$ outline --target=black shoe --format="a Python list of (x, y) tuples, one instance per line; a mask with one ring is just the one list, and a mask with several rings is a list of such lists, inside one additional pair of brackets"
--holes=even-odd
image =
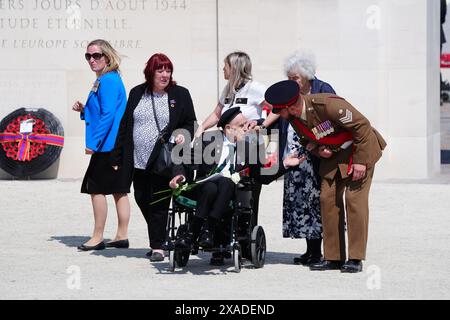
[(149, 259), (152, 255), (153, 251), (151, 250), (149, 251), (145, 254)]
[(307, 265), (308, 261), (311, 257), (310, 253), (305, 253), (299, 257), (295, 257), (294, 260), (294, 264), (299, 265)]
[(200, 246), (204, 248), (211, 248), (214, 246), (214, 242), (213, 233), (206, 229), (200, 238), (199, 243)]
[(321, 263), (323, 261), (322, 256), (322, 255), (318, 256), (311, 256), (307, 261), (305, 265), (306, 266), (312, 266), (310, 265)]
[(341, 268), (341, 272), (344, 273), (356, 273), (361, 272), (363, 268), (362, 262), (361, 260), (357, 260), (351, 259), (353, 260), (348, 260)]
[(123, 248), (129, 248), (129, 243), (128, 239), (124, 239), (124, 240), (111, 241), (111, 242), (106, 243), (106, 247)]
[(83, 244), (77, 247), (79, 250), (83, 251), (98, 250), (102, 250), (106, 248), (104, 241), (103, 241), (93, 246), (87, 246)]
[(193, 234), (189, 232), (186, 232), (188, 233), (181, 235), (180, 238), (175, 241), (175, 248), (180, 249), (191, 249), (192, 245)]
[(164, 259), (164, 255), (159, 252), (156, 252), (154, 251), (151, 256), (150, 259), (151, 262), (156, 262), (163, 261)]
[(311, 271), (317, 271), (336, 270), (340, 270), (344, 262), (340, 261), (322, 260), (321, 262), (312, 264), (309, 266)]
[(223, 266), (224, 264), (224, 258), (225, 258), (223, 253), (221, 252), (213, 252), (210, 261), (210, 265), (215, 266)]
[(191, 255), (197, 255), (199, 252), (199, 247), (197, 243), (193, 244), (191, 251)]

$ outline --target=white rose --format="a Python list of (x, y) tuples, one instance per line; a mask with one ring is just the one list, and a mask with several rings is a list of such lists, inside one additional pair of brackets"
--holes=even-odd
[(240, 174), (238, 173), (233, 173), (235, 174), (231, 175), (231, 179), (236, 185), (241, 179)]
[(232, 177), (229, 171), (227, 170), (221, 173), (223, 177), (227, 178), (231, 178)]

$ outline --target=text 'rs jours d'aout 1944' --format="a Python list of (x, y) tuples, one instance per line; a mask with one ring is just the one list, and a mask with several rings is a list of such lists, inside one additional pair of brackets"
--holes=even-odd
[(37, 11), (65, 11), (76, 8), (87, 10), (116, 11), (141, 11), (153, 9), (160, 10), (178, 9), (183, 10), (187, 9), (187, 2), (190, 0), (0, 0), (0, 10), (11, 10), (9, 11), (29, 9)]

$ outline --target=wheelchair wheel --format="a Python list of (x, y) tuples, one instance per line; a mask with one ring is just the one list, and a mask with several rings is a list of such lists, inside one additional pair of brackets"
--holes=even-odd
[(175, 261), (178, 267), (185, 267), (187, 264), (188, 263), (190, 254), (190, 250), (183, 250), (175, 249), (174, 256), (175, 254)]
[(240, 251), (239, 249), (235, 248), (233, 251), (234, 269), (235, 272), (240, 273), (242, 266), (241, 262)]
[[(189, 260), (190, 252), (192, 250), (185, 250), (175, 249), (174, 252), (174, 259), (178, 267), (185, 267), (187, 264)], [(176, 236), (177, 239), (182, 236), (186, 233), (188, 228), (186, 224), (183, 224), (178, 227), (177, 231)]]
[(175, 270), (175, 254), (174, 250), (170, 250), (172, 251), (169, 251), (169, 270), (170, 272), (174, 272)]
[(266, 246), (266, 242), (265, 233), (262, 227), (260, 226), (255, 226), (253, 229), (251, 236), (251, 250), (252, 262), (255, 268), (261, 268), (263, 267), (265, 262)]

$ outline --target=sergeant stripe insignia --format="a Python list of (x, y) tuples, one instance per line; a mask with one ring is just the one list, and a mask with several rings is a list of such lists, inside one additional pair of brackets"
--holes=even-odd
[(353, 118), (352, 112), (350, 110), (346, 110), (346, 112), (345, 116), (339, 119), (339, 121), (343, 124), (347, 124), (352, 122)]
[(327, 136), (335, 132), (334, 128), (329, 120), (328, 120), (324, 122), (315, 127), (311, 130), (312, 132), (315, 136), (317, 140), (318, 140)]

